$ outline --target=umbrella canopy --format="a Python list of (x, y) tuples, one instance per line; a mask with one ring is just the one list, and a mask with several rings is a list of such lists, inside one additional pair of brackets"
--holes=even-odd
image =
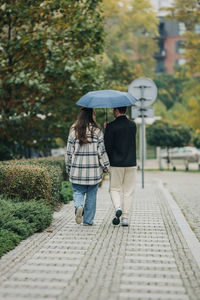
[(114, 108), (119, 107), (130, 106), (134, 105), (137, 101), (137, 99), (132, 96), (128, 93), (115, 90), (98, 90), (100, 91), (95, 91), (89, 92), (79, 99), (76, 103), (78, 105), (90, 108)]

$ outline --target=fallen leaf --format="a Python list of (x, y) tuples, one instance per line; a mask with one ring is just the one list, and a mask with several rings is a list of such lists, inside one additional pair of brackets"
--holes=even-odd
[(55, 230), (51, 229), (47, 229), (46, 232), (53, 232)]

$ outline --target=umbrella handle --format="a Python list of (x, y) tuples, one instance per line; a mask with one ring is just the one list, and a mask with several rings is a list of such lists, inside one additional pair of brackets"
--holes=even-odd
[(105, 119), (106, 123), (108, 120), (107, 113), (107, 109), (105, 109)]

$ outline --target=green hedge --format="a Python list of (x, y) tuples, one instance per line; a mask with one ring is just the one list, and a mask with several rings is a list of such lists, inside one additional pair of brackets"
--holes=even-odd
[(2, 229), (0, 229), (0, 246), (1, 244), (0, 251), (0, 257), (7, 252), (11, 250), (16, 246), (18, 245), (21, 239), (20, 239), (19, 235), (16, 234), (8, 230)]
[(21, 240), (26, 238), (35, 232), (43, 230), (51, 224), (52, 220), (52, 209), (58, 204), (58, 200), (67, 203), (73, 198), (72, 186), (70, 182), (66, 181), (67, 177), (65, 170), (65, 164), (64, 157), (58, 158), (51, 158), (44, 158), (24, 160), (20, 160), (4, 161), (0, 163), (0, 194), (0, 208), (0, 257), (5, 253), (15, 247)]
[[(7, 186), (0, 193), (3, 194), (9, 195), (9, 197), (18, 197), (24, 200), (29, 200), (34, 198), (39, 199), (48, 199), (52, 205), (56, 206), (60, 200), (60, 194), (62, 182), (67, 176), (65, 170), (65, 164), (64, 157), (56, 158), (48, 157), (50, 158), (45, 158), (22, 160), (18, 160), (4, 161), (0, 163), (0, 187)], [(22, 176), (18, 175), (16, 170), (20, 170), (19, 172), (24, 175)], [(29, 179), (31, 175), (32, 181), (29, 183)], [(37, 179), (38, 180), (34, 181), (34, 174)], [(14, 176), (11, 175), (12, 169)], [(8, 179), (13, 179), (9, 181)]]
[(42, 164), (47, 166), (58, 167), (60, 168), (60, 173), (62, 177), (62, 181), (67, 180), (68, 178), (68, 176), (66, 172), (66, 169), (64, 156), (59, 156), (61, 157), (49, 157), (34, 159), (32, 159), (32, 162), (36, 162), (38, 164)]
[(73, 191), (71, 182), (67, 181), (63, 181), (62, 184), (62, 188), (60, 193), (61, 197), (61, 201), (66, 204), (70, 201), (73, 200)]
[(32, 200), (28, 202), (21, 202), (14, 200), (5, 199), (1, 197), (0, 200), (1, 211), (0, 212), (0, 257), (5, 253), (10, 250), (14, 248), (21, 240), (26, 238), (35, 232), (43, 230), (51, 224), (52, 220), (52, 208), (39, 201)]
[(45, 168), (35, 165), (22, 165), (14, 164), (12, 165), (3, 165), (5, 166), (0, 165), (0, 188), (1, 194), (5, 194), (9, 197), (14, 198), (18, 197), (22, 200), (38, 199), (45, 199), (47, 202), (51, 196), (52, 184), (48, 172), (46, 172)]

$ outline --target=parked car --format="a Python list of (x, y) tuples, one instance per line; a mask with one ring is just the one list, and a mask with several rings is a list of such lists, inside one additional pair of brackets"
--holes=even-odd
[[(176, 166), (179, 162), (184, 164), (187, 171), (189, 168), (189, 163), (195, 163), (195, 162), (199, 164), (200, 162), (200, 150), (194, 147), (187, 146), (187, 147), (169, 149), (169, 162), (172, 166), (174, 171), (175, 169), (176, 171)], [(161, 158), (166, 159), (168, 159), (168, 154), (166, 149), (161, 152)]]

